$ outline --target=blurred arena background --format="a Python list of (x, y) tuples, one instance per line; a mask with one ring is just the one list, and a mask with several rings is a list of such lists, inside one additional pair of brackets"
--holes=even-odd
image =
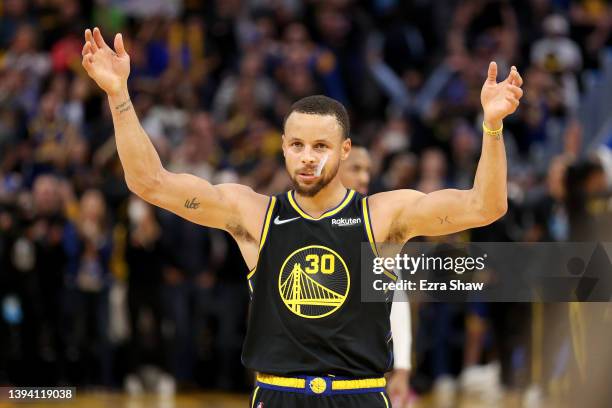
[[(98, 26), (108, 38), (121, 31), (131, 58), (130, 90), (141, 121), (169, 170), (196, 174), (217, 183), (234, 181), (248, 184), (261, 193), (274, 194), (289, 188), (280, 149), (281, 122), (292, 101), (319, 92), (345, 103), (352, 118), (352, 140), (368, 148), (372, 158), (371, 192), (410, 187), (427, 192), (447, 187), (470, 188), (480, 149), (480, 91), (489, 60), (496, 60), (503, 78), (513, 64), (523, 73), (525, 95), (517, 112), (504, 123), (509, 169), (509, 211), (503, 219), (490, 226), (443, 239), (481, 241), (583, 241), (608, 238), (612, 176), (612, 3), (605, 0), (94, 0), (2, 0), (0, 12), (0, 385), (77, 386), (79, 399), (61, 406), (172, 407), (246, 407), (253, 376), (242, 368), (240, 357), (248, 300), (246, 270), (237, 247), (226, 233), (198, 227), (138, 200), (127, 189), (115, 147), (108, 102), (80, 67), (84, 28)], [(413, 304), (412, 383), (414, 407), (459, 406), (561, 406), (608, 407), (612, 405), (610, 386), (612, 313), (608, 304)]]

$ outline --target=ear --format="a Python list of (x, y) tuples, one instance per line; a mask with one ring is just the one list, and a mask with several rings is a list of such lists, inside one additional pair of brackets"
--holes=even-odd
[(282, 134), (281, 139), (281, 146), (284, 158), (286, 155), (285, 156), (286, 147), (286, 139), (284, 134)]
[(342, 143), (341, 150), (341, 160), (346, 160), (349, 156), (351, 150), (352, 142), (350, 138), (346, 138)]

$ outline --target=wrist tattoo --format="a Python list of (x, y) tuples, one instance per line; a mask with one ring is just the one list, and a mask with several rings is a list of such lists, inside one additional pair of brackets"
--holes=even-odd
[(129, 98), (128, 100), (116, 106), (115, 109), (116, 109), (121, 113), (128, 111), (131, 107), (131, 101)]
[(195, 209), (199, 208), (200, 204), (197, 200), (196, 197), (193, 197), (190, 201), (188, 198), (185, 202), (184, 207), (188, 209)]

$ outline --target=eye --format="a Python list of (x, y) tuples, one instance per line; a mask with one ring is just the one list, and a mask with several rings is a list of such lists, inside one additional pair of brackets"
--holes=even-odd
[(318, 143), (315, 145), (315, 149), (326, 149), (327, 147), (328, 146), (322, 143)]
[(303, 146), (301, 142), (295, 141), (290, 144), (291, 147), (297, 147), (299, 148)]

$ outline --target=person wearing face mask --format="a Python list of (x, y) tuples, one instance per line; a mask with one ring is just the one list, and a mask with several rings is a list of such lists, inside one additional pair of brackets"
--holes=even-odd
[[(410, 305), (404, 292), (396, 292), (394, 296), (394, 302), (391, 309), (391, 330), (393, 334), (393, 342), (394, 364), (387, 388), (393, 406), (400, 408), (408, 406), (410, 398), (410, 390), (409, 383), (411, 364), (410, 354), (412, 341)], [(359, 193), (367, 195), (369, 187), (372, 168), (370, 154), (366, 148), (353, 143), (349, 157), (341, 165), (339, 171), (342, 181), (347, 187), (355, 189)], [(398, 278), (402, 277), (398, 273)]]

